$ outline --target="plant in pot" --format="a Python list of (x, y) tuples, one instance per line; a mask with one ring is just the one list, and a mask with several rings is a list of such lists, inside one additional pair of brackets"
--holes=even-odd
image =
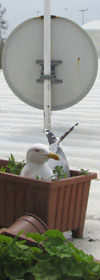
[[(16, 161), (12, 155), (10, 161), (0, 160), (1, 173), (0, 171), (0, 213), (1, 211), (0, 220), (0, 225), (3, 227), (9, 227), (16, 219), (24, 214), (29, 212), (34, 214), (39, 217), (45, 222), (49, 229), (57, 229), (63, 231), (71, 230), (73, 237), (82, 237), (85, 218), (86, 211), (91, 180), (96, 178), (97, 174), (95, 173), (72, 170), (70, 170), (70, 176), (65, 179), (65, 171), (62, 170), (62, 165), (56, 168), (56, 174), (58, 174), (58, 178), (56, 180), (52, 180), (52, 175), (49, 181), (41, 179), (42, 176), (38, 176), (40, 177), (35, 179), (20, 176), (16, 175), (20, 174), (19, 167), (23, 167), (24, 163), (16, 163)], [(58, 142), (56, 146), (55, 142), (53, 147), (57, 149), (61, 154), (61, 149)], [(18, 173), (15, 170), (18, 169)]]
[(100, 280), (100, 264), (96, 262), (93, 257), (86, 254), (82, 251), (76, 248), (72, 243), (67, 241), (61, 232), (57, 230), (50, 230), (45, 232), (45, 233), (41, 235), (37, 233), (30, 233), (26, 236), (33, 239), (33, 244), (29, 246), (23, 241), (18, 241), (19, 236), (16, 236), (14, 239), (8, 236), (0, 235), (0, 280), (13, 280), (17, 279), (26, 280), (34, 280), (32, 279), (39, 280), (60, 280), (64, 279), (69, 280)]

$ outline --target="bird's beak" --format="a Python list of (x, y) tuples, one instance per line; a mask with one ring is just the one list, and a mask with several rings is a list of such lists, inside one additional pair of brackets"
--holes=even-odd
[(55, 153), (50, 152), (48, 155), (48, 159), (49, 158), (57, 160), (60, 160), (59, 156)]

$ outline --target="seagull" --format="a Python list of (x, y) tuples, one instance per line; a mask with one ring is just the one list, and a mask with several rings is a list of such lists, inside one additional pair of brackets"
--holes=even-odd
[(60, 160), (59, 156), (55, 153), (51, 152), (47, 146), (43, 144), (38, 144), (40, 143), (33, 145), (32, 148), (28, 149), (27, 153), (26, 154), (26, 163), (22, 170), (20, 174), (20, 176), (25, 177), (36, 179), (42, 180), (40, 179), (46, 180), (50, 180), (50, 179), (53, 175), (53, 171), (48, 164), (48, 159), (58, 160), (58, 161)]
[(49, 147), (50, 151), (55, 153), (59, 155), (60, 159), (60, 161), (56, 164), (51, 158), (48, 163), (51, 169), (54, 170), (54, 168), (57, 166), (55, 165), (62, 166), (65, 173), (66, 173), (67, 177), (70, 177), (70, 172), (69, 167), (66, 156), (61, 146), (61, 143), (66, 136), (79, 124), (77, 123), (68, 130), (61, 136), (57, 139), (55, 135), (48, 129), (45, 129), (45, 132), (49, 143)]

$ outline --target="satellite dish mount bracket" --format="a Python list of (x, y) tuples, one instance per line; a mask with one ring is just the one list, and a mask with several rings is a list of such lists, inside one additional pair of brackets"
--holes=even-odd
[(40, 79), (35, 80), (39, 83), (43, 83), (45, 79), (46, 80), (51, 80), (51, 83), (55, 84), (62, 83), (63, 83), (63, 80), (57, 79), (56, 76), (56, 72), (55, 67), (59, 65), (60, 64), (62, 64), (62, 61), (60, 60), (52, 60), (51, 63), (51, 75), (44, 75), (44, 61), (42, 60), (36, 60), (36, 63), (40, 65), (41, 67), (41, 74), (39, 78)]

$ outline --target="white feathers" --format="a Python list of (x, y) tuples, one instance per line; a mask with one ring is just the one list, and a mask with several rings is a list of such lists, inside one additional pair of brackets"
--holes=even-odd
[[(48, 139), (49, 145), (50, 145), (49, 148), (45, 145), (41, 144), (34, 144), (33, 147), (28, 150), (26, 156), (26, 164), (22, 170), (20, 175), (24, 177), (33, 178), (37, 179), (35, 178), (46, 180), (50, 180), (51, 176), (55, 175), (53, 173), (54, 168), (58, 165), (63, 167), (63, 171), (67, 174), (67, 177), (70, 177), (70, 173), (69, 168), (67, 161), (66, 155), (64, 153), (62, 148), (60, 144), (61, 144), (62, 140), (74, 129), (74, 127), (78, 125), (78, 123), (77, 123), (73, 126), (60, 137), (57, 139), (53, 133), (50, 130), (46, 129), (46, 135)], [(60, 160), (57, 162), (55, 162), (55, 160)], [(50, 159), (49, 161), (47, 160)], [(56, 179), (56, 174), (55, 177)]]
[(59, 155), (60, 159), (61, 160), (57, 163), (59, 164), (55, 164), (54, 160), (53, 162), (52, 159), (48, 162), (49, 165), (52, 170), (54, 169), (56, 165), (64, 167), (63, 168), (64, 173), (68, 176), (66, 177), (70, 177), (70, 172), (66, 156), (64, 153), (59, 140), (60, 138), (57, 139), (53, 133), (49, 130), (46, 130), (46, 134), (48, 139), (49, 145), (50, 143), (49, 149), (53, 152), (54, 152)]
[[(66, 156), (61, 146), (61, 143), (66, 136), (73, 131), (73, 129), (79, 124), (77, 123), (73, 126), (57, 139), (55, 135), (48, 129), (45, 130), (46, 136), (47, 136), (50, 147), (49, 146), (50, 150), (50, 151), (54, 152), (59, 155), (60, 159), (60, 161), (58, 163), (59, 166), (62, 166), (64, 171), (67, 175), (67, 177), (70, 177), (70, 172)], [(50, 167), (53, 170), (54, 169), (56, 165), (54, 161), (52, 161), (52, 158), (48, 163)]]
[(53, 175), (53, 171), (48, 164), (48, 162), (47, 162), (49, 158), (56, 159), (54, 160), (59, 160), (59, 156), (54, 153), (51, 153), (49, 149), (46, 145), (40, 144), (34, 144), (33, 147), (28, 150), (26, 156), (26, 164), (22, 170), (20, 175), (24, 177), (33, 178), (35, 178), (35, 180), (38, 176), (38, 179), (49, 180), (49, 178)]

